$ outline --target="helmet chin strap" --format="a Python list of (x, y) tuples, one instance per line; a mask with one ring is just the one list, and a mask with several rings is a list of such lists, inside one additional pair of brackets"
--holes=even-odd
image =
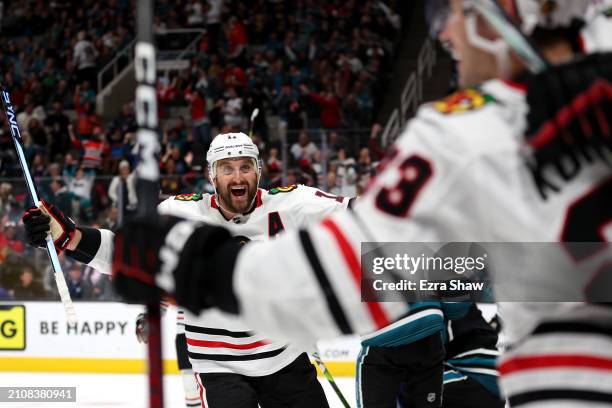
[(466, 31), (468, 42), (473, 46), (494, 56), (497, 62), (499, 72), (502, 77), (506, 78), (510, 75), (509, 48), (506, 42), (502, 38), (498, 38), (495, 40), (490, 40), (483, 37), (477, 32), (477, 17), (476, 13), (472, 13), (469, 15), (465, 16)]

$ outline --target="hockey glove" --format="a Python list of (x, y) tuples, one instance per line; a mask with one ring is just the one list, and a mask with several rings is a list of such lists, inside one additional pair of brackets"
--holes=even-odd
[(170, 216), (158, 216), (131, 219), (116, 233), (113, 266), (114, 283), (118, 292), (128, 301), (136, 303), (146, 303), (159, 300), (166, 295), (174, 298), (177, 304), (197, 313), (206, 308), (218, 307), (227, 312), (238, 313), (238, 304), (232, 289), (233, 269), (241, 245), (232, 239), (228, 231), (222, 227), (206, 225)]
[(529, 111), (527, 117), (527, 140), (529, 145), (534, 148), (534, 154), (539, 168), (548, 163), (560, 164), (561, 157), (568, 157), (573, 160), (583, 157), (590, 161), (594, 158), (605, 158), (604, 150), (612, 151), (612, 53), (589, 54), (580, 60), (552, 67), (534, 76), (528, 81), (527, 100)]
[(147, 313), (141, 313), (137, 316), (135, 333), (137, 338), (140, 343), (148, 343), (148, 332)]
[(42, 248), (46, 248), (46, 237), (49, 232), (55, 244), (56, 251), (60, 252), (66, 248), (72, 240), (76, 229), (75, 224), (71, 219), (63, 214), (63, 212), (53, 205), (41, 200), (38, 208), (34, 207), (26, 211), (22, 218), (25, 228), (28, 243), (33, 246)]

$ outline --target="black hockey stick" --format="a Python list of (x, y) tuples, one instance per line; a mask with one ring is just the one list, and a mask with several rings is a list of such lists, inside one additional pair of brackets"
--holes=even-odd
[[(139, 154), (140, 158), (137, 169), (138, 180), (137, 184), (138, 216), (151, 216), (157, 213), (156, 205), (159, 193), (159, 166), (158, 159), (160, 148), (158, 137), (158, 124), (156, 90), (156, 62), (153, 32), (153, 0), (137, 0), (137, 41), (135, 51), (135, 71), (137, 84), (135, 100), (135, 107), (138, 131)], [(162, 408), (164, 403), (163, 398), (163, 373), (161, 337), (161, 313), (159, 301), (147, 303), (148, 328), (149, 332), (148, 346), (149, 404), (150, 408)]]
[[(39, 200), (37, 192), (23, 149), (20, 131), (16, 118), (16, 112), (10, 101), (9, 91), (1, 87), (2, 91), (1, 99), (4, 111), (18, 157), (30, 198), (34, 206), (38, 206)], [(49, 234), (46, 239), (46, 249), (50, 259), (60, 299), (65, 309), (68, 323), (72, 324), (77, 322), (76, 312), (69, 292), (54, 243)]]
[(312, 357), (319, 367), (322, 373), (325, 377), (336, 394), (343, 404), (344, 408), (351, 408), (349, 404), (339, 388), (332, 375), (323, 361), (320, 356), (318, 352), (314, 352), (316, 353), (312, 353)]

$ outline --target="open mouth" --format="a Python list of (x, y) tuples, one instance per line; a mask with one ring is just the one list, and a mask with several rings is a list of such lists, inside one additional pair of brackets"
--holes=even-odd
[(246, 195), (247, 191), (247, 187), (245, 186), (234, 186), (230, 188), (231, 195), (234, 197), (242, 197)]

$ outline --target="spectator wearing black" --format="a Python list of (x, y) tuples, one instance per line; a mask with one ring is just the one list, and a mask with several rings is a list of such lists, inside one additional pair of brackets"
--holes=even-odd
[(213, 109), (209, 113), (209, 118), (210, 122), (211, 130), (213, 137), (221, 132), (221, 130), (224, 126), (224, 118), (225, 100), (222, 98), (218, 98), (215, 102)]
[(67, 79), (60, 79), (56, 87), (52, 91), (50, 96), (54, 101), (58, 101), (62, 106), (64, 108), (70, 109), (74, 107), (73, 102), (73, 93), (70, 88)]
[(113, 129), (117, 129), (124, 135), (129, 132), (134, 132), (137, 128), (135, 115), (131, 106), (128, 102), (122, 105), (121, 111), (118, 115), (113, 122), (111, 126)]
[(52, 110), (45, 119), (44, 123), (48, 130), (51, 139), (50, 148), (50, 154), (52, 159), (54, 159), (59, 155), (63, 155), (70, 147), (70, 139), (68, 132), (69, 119), (63, 111), (63, 106), (61, 101), (54, 101), (52, 104)]
[(85, 284), (87, 291), (86, 295), (88, 300), (98, 301), (105, 300), (111, 300), (108, 296), (111, 291), (110, 289), (111, 283), (109, 275), (103, 274), (90, 266), (85, 266), (82, 273), (82, 280)]
[(41, 124), (37, 118), (31, 118), (29, 124), (28, 129), (28, 133), (29, 133), (33, 143), (42, 151), (46, 150), (49, 144), (49, 139), (47, 136), (47, 132), (45, 132), (45, 129)]
[(34, 271), (32, 267), (26, 265), (19, 275), (19, 282), (13, 290), (13, 295), (16, 300), (42, 300), (47, 298), (47, 295), (41, 283), (36, 281)]
[(36, 178), (44, 176), (46, 168), (46, 159), (47, 155), (45, 153), (42, 149), (37, 149), (39, 152), (34, 155), (30, 164), (30, 172), (32, 176)]
[[(137, 206), (136, 183), (135, 174), (130, 171), (130, 164), (124, 159), (119, 165), (119, 174), (114, 177), (113, 178), (108, 189), (108, 194), (112, 202), (112, 206), (117, 208), (125, 214), (135, 211)], [(122, 207), (118, 208), (121, 201)]]
[(118, 164), (122, 161), (127, 157), (127, 153), (124, 149), (124, 136), (118, 128), (113, 128), (108, 137), (109, 156), (106, 159), (103, 164), (103, 170), (105, 174), (115, 174), (118, 170)]
[(260, 79), (255, 79), (253, 82), (253, 86), (248, 88), (245, 98), (245, 105), (247, 114), (249, 115), (257, 108), (259, 112), (253, 123), (248, 125), (253, 127), (253, 133), (259, 136), (259, 137), (264, 143), (268, 143), (267, 124), (266, 119), (267, 111), (270, 101), (268, 90)]
[(359, 128), (365, 122), (367, 118), (355, 94), (351, 92), (344, 100), (342, 108), (346, 124), (349, 128)]
[(302, 129), (304, 126), (304, 113), (302, 107), (300, 106), (298, 96), (292, 87), (290, 82), (286, 81), (282, 85), (280, 93), (275, 97), (274, 104), (277, 110), (281, 120), (288, 130)]
[(163, 176), (161, 180), (161, 189), (163, 193), (173, 195), (177, 195), (181, 193), (183, 188), (182, 180), (181, 176), (177, 171), (175, 161), (169, 157), (162, 165), (162, 172)]
[(51, 190), (51, 194), (48, 198), (49, 202), (54, 205), (58, 208), (67, 216), (72, 216), (72, 199), (73, 195), (69, 192), (64, 182), (61, 178), (57, 177), (52, 180), (50, 186)]
[(91, 294), (91, 287), (88, 282), (83, 279), (82, 265), (77, 263), (73, 263), (70, 267), (68, 274), (67, 284), (70, 295), (72, 299), (86, 299), (90, 298)]

